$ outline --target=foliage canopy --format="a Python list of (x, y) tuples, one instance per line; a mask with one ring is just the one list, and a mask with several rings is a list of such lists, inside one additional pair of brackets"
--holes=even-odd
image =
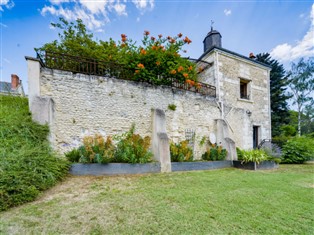
[(121, 34), (121, 40), (117, 41), (111, 39), (108, 41), (97, 41), (93, 39), (93, 34), (87, 32), (86, 27), (80, 19), (75, 22), (69, 22), (60, 17), (60, 22), (51, 24), (54, 27), (62, 31), (59, 35), (59, 40), (44, 44), (41, 48), (34, 48), (38, 54), (43, 55), (45, 51), (57, 53), (68, 54), (75, 56), (89, 58), (99, 62), (117, 67), (117, 65), (121, 66), (131, 72), (132, 79), (142, 81), (152, 80), (153, 84), (166, 84), (170, 82), (166, 79), (170, 77), (182, 83), (186, 82), (196, 87), (197, 74), (194, 63), (185, 58), (181, 57), (179, 53), (183, 51), (183, 46), (192, 42), (188, 37), (184, 37), (181, 33), (173, 37), (169, 36), (165, 37), (160, 34), (157, 37), (151, 36), (149, 31), (144, 31), (144, 37), (142, 41), (142, 45), (139, 46), (124, 34)]

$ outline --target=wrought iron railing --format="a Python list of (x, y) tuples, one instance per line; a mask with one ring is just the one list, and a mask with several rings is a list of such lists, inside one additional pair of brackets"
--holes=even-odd
[(157, 78), (150, 79), (146, 79), (138, 80), (134, 75), (134, 70), (126, 67), (125, 65), (114, 62), (102, 61), (84, 57), (73, 56), (71, 55), (52, 52), (45, 51), (44, 54), (37, 54), (38, 59), (40, 60), (43, 66), (51, 69), (55, 69), (90, 75), (104, 76), (127, 80), (131, 80), (139, 82), (144, 82), (155, 85), (163, 85), (173, 87), (179, 89), (186, 90), (208, 96), (216, 97), (216, 87), (203, 83), (198, 82), (195, 85), (187, 83), (182, 82), (170, 77), (164, 77), (158, 74)]

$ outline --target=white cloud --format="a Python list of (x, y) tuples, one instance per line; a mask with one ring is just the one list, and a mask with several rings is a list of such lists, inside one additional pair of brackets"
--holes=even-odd
[(307, 57), (314, 56), (314, 3), (312, 6), (310, 17), (311, 23), (310, 28), (303, 38), (302, 40), (297, 42), (296, 45), (291, 45), (287, 43), (284, 43), (277, 46), (273, 49), (272, 49), (271, 53), (270, 53), (273, 58), (277, 59), (282, 62), (286, 61), (290, 62), (296, 59), (303, 57)]
[(232, 11), (229, 9), (230, 10), (226, 9), (225, 8), (224, 13), (227, 17), (228, 16), (231, 15)]
[(138, 9), (143, 10), (148, 9), (146, 8), (150, 9), (153, 9), (154, 7), (154, 0), (132, 0), (132, 1)]
[(5, 28), (9, 27), (8, 26), (0, 22), (0, 26)]
[(126, 7), (126, 5), (124, 4), (120, 4), (119, 1), (116, 5), (115, 3), (111, 8), (115, 10), (115, 11), (119, 16), (123, 15), (127, 16)]
[(8, 9), (10, 9), (14, 7), (15, 3), (11, 0), (0, 0), (0, 11), (4, 11), (3, 6), (4, 6)]
[(52, 3), (50, 4), (59, 5), (63, 3), (69, 2), (72, 0), (51, 0), (48, 2)]
[(79, 18), (84, 22), (88, 29), (93, 30), (98, 32), (102, 31), (103, 26), (110, 21), (110, 17), (114, 14), (121, 16), (127, 16), (127, 9), (128, 5), (133, 4), (142, 12), (147, 9), (153, 9), (154, 5), (154, 0), (134, 0), (130, 1), (122, 0), (49, 0), (50, 4), (41, 9), (41, 13), (44, 17), (48, 14), (53, 16), (62, 17), (69, 21), (73, 21)]

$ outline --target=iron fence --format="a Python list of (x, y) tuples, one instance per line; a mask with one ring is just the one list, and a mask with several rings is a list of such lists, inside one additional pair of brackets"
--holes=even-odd
[(170, 77), (165, 77), (158, 74), (157, 78), (141, 80), (135, 78), (134, 74), (134, 70), (129, 68), (125, 65), (114, 62), (103, 61), (90, 58), (82, 57), (59, 53), (46, 51), (42, 54), (37, 54), (38, 59), (40, 60), (44, 67), (61, 70), (68, 71), (75, 73), (80, 73), (90, 75), (104, 76), (109, 77), (113, 77), (119, 79), (127, 80), (131, 80), (139, 82), (144, 82), (155, 85), (163, 85), (202, 94), (203, 95), (212, 97), (216, 97), (216, 87), (203, 83), (199, 82), (194, 85), (192, 84), (182, 82)]

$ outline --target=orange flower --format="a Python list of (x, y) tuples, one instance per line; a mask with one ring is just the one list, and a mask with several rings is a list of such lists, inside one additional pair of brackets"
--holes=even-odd
[(176, 74), (176, 70), (172, 70), (171, 69), (170, 74)]
[(153, 41), (155, 41), (155, 37), (152, 36), (151, 39)]
[(146, 55), (147, 51), (146, 53), (145, 49), (141, 49), (141, 50), (140, 54), (145, 55)]
[(157, 50), (159, 48), (154, 45), (153, 47), (152, 45), (152, 50)]
[(144, 33), (145, 36), (147, 36), (151, 33), (150, 32), (145, 30)]
[(187, 73), (183, 73), (183, 76), (186, 78), (188, 78), (189, 75)]
[(171, 37), (169, 36), (166, 37), (168, 38), (166, 39), (171, 40)]
[(191, 64), (188, 69), (190, 72), (193, 68), (193, 66)]
[(156, 64), (158, 66), (161, 64), (160, 61), (157, 61)]
[(188, 84), (191, 86), (192, 86), (196, 83), (192, 80), (187, 79), (186, 82)]
[(196, 83), (195, 86), (197, 90), (200, 90), (201, 88), (202, 87), (200, 83)]
[(178, 33), (180, 34), (176, 35), (180, 38), (182, 37), (182, 33)]
[(121, 34), (121, 38), (126, 38), (127, 36), (125, 34)]
[(183, 41), (186, 43), (190, 44), (192, 41), (186, 36)]
[(144, 67), (144, 65), (140, 63), (137, 65), (138, 68), (143, 69)]
[(139, 70), (135, 70), (135, 72), (137, 75), (140, 71)]
[(198, 70), (200, 72), (201, 72), (205, 69), (203, 67), (199, 67)]
[(184, 68), (181, 66), (179, 66), (178, 71), (179, 72), (181, 72)]
[(162, 38), (162, 34), (159, 34), (158, 37), (161, 38)]
[(170, 41), (170, 43), (175, 43), (177, 41), (175, 39), (171, 38)]

